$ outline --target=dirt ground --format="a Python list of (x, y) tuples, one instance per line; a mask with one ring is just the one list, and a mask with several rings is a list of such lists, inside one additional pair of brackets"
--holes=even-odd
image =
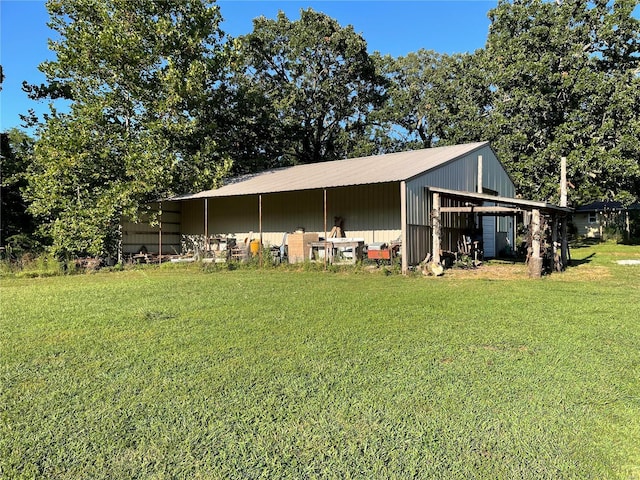
[[(499, 280), (510, 280), (525, 279), (529, 278), (527, 265), (521, 262), (510, 262), (490, 261), (476, 268), (469, 269), (453, 268), (445, 270), (445, 275), (456, 279), (471, 278)], [(558, 273), (554, 272), (549, 275), (544, 275), (544, 277), (552, 277), (558, 280), (595, 280), (610, 277), (611, 273), (607, 267), (587, 264), (581, 264), (579, 265), (573, 265), (563, 272)]]

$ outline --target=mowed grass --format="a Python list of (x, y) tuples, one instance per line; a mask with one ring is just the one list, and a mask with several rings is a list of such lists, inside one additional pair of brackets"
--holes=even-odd
[(191, 266), (64, 277), (2, 280), (0, 330), (0, 478), (519, 478), (640, 478), (640, 266), (616, 266), (615, 259), (640, 259), (640, 247), (605, 245), (572, 250), (573, 259), (582, 263), (563, 274), (530, 281), (523, 266), (498, 263), (473, 272), (449, 271), (442, 279), (378, 274), (240, 270), (205, 273)]

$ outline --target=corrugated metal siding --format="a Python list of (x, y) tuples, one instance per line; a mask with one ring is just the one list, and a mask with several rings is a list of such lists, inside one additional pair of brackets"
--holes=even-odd
[(483, 240), (483, 246), (484, 256), (488, 258), (492, 258), (496, 256), (496, 217), (492, 216), (482, 216)]
[[(324, 228), (324, 217), (323, 194), (322, 190), (266, 194), (262, 196), (263, 226), (263, 232), (276, 232), (281, 238), (283, 232), (291, 232), (301, 227), (308, 232), (321, 232)], [(251, 196), (252, 199), (258, 196)]]
[[(159, 234), (160, 226), (151, 226), (149, 223), (149, 215), (142, 215), (140, 221), (136, 223), (129, 221), (122, 221), (122, 253), (126, 255), (139, 253), (143, 246), (150, 253), (158, 254), (160, 239)], [(162, 205), (162, 254), (175, 254), (180, 252), (181, 246), (181, 207), (179, 203), (169, 202)], [(158, 211), (159, 205), (154, 203), (149, 209), (154, 213)]]
[(425, 187), (437, 187), (463, 191), (477, 192), (478, 155), (483, 155), (483, 187), (497, 191), (500, 196), (513, 197), (515, 194), (515, 186), (491, 149), (488, 145), (459, 159), (427, 172), (407, 182), (407, 216), (409, 224), (422, 225), (430, 225), (429, 213), (431, 209), (431, 199), (426, 196)]
[(388, 242), (399, 237), (401, 229), (400, 218), (400, 189), (399, 182), (391, 182), (389, 183), (339, 188), (327, 190), (328, 217), (329, 229), (333, 226), (333, 220), (336, 216), (343, 217), (345, 233), (347, 237), (365, 238), (365, 242)]
[(433, 186), (457, 190), (474, 191), (477, 174), (477, 154), (471, 157), (467, 156), (427, 173), (407, 182), (407, 220), (409, 224), (420, 225), (430, 225), (430, 220), (431, 200), (426, 193), (425, 187)]
[(259, 204), (257, 196), (247, 196), (245, 197), (234, 197), (214, 199), (208, 199), (208, 231), (210, 235), (225, 234), (241, 231), (259, 231)]
[(181, 202), (174, 202), (177, 203), (181, 203), (182, 206), (181, 233), (187, 235), (204, 235), (204, 199), (198, 199), (196, 200), (189, 200)]
[(409, 265), (415, 265), (421, 262), (424, 258), (426, 254), (431, 248), (431, 229), (432, 228), (420, 225), (407, 225), (407, 245), (402, 245), (402, 254), (407, 256)]
[(497, 192), (499, 196), (510, 197), (515, 197), (515, 185), (499, 161), (490, 147), (487, 146), (476, 152), (483, 155), (483, 186), (488, 188)]
[[(367, 242), (396, 240), (400, 235), (400, 197), (399, 182), (327, 189), (327, 234), (334, 225), (334, 217), (343, 217), (345, 234), (350, 237), (362, 237)], [(323, 189), (309, 191), (287, 192), (262, 195), (262, 227), (264, 243), (280, 244), (284, 233), (294, 231), (302, 226), (307, 232), (317, 232), (320, 236), (324, 236), (324, 198)], [(259, 195), (249, 195), (248, 196), (213, 198), (208, 200), (209, 235), (230, 234), (243, 240), (253, 231), (253, 238), (257, 238), (260, 230), (259, 217)], [(182, 229), (182, 233), (201, 235), (204, 231), (204, 199), (185, 201)]]
[[(500, 196), (511, 197), (515, 196), (515, 187), (502, 165), (489, 145), (485, 146), (462, 157), (423, 174), (407, 182), (407, 222), (410, 233), (409, 264), (419, 263), (431, 249), (430, 212), (432, 208), (432, 200), (426, 192), (426, 187), (436, 187), (473, 192), (477, 192), (478, 156), (483, 155), (483, 187), (496, 191)], [(457, 240), (466, 229), (473, 227), (474, 218), (470, 215), (442, 214), (442, 235), (441, 242), (443, 250), (456, 250)], [(491, 249), (495, 250), (495, 222), (491, 235)], [(443, 198), (442, 206), (453, 206), (458, 203)]]

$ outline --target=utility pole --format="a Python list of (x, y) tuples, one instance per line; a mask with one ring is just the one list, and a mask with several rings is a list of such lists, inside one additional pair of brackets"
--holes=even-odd
[(560, 191), (560, 207), (567, 207), (567, 158), (563, 156), (561, 159), (561, 168)]

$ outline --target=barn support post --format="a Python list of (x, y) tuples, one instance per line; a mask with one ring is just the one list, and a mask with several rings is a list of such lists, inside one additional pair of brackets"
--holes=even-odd
[(440, 259), (441, 241), (441, 230), (440, 193), (432, 193), (432, 206), (433, 206), (431, 214), (432, 224), (432, 262), (436, 264), (440, 264), (441, 258)]
[(624, 239), (627, 240), (627, 241), (631, 239), (630, 217), (629, 211), (630, 210), (626, 209), (624, 211), (625, 235)]
[(477, 192), (479, 193), (483, 193), (483, 157), (482, 155), (478, 155), (477, 162)]
[(326, 188), (323, 188), (323, 203), (324, 237), (325, 244), (323, 260), (323, 264), (325, 271), (327, 268), (327, 243), (326, 245), (327, 237), (327, 192)]
[(532, 216), (530, 225), (532, 244), (532, 253), (529, 262), (529, 276), (533, 278), (537, 278), (541, 277), (542, 273), (541, 243), (541, 223), (540, 210), (536, 209), (532, 209)]
[(560, 202), (560, 207), (567, 207), (567, 158), (563, 156), (561, 159), (561, 169)]
[(118, 230), (117, 255), (117, 262), (120, 264), (124, 263), (123, 262), (123, 249), (122, 245), (123, 241), (122, 242), (123, 237), (122, 228), (122, 216), (120, 223), (119, 221)]
[[(204, 245), (203, 247), (205, 251), (207, 250), (209, 233), (208, 228), (208, 199), (204, 197)], [(204, 254), (204, 251), (201, 253)]]
[(559, 254), (558, 247), (560, 245), (558, 241), (558, 232), (559, 222), (557, 214), (554, 214), (552, 221), (552, 250), (554, 265), (554, 270), (558, 272), (562, 270), (562, 266), (561, 255)]
[(159, 228), (158, 249), (158, 263), (161, 264), (162, 260), (162, 202), (160, 202), (159, 205)]
[(263, 265), (263, 251), (262, 253), (263, 247), (262, 249), (263, 241), (263, 236), (262, 213), (262, 194), (259, 194), (259, 266), (262, 267)]
[(562, 270), (566, 269), (568, 265), (569, 254), (568, 237), (568, 217), (566, 214), (562, 217), (561, 224), (561, 256)]
[(408, 273), (409, 247), (408, 243), (407, 226), (406, 182), (401, 180), (400, 186), (401, 232), (401, 271), (404, 276)]

